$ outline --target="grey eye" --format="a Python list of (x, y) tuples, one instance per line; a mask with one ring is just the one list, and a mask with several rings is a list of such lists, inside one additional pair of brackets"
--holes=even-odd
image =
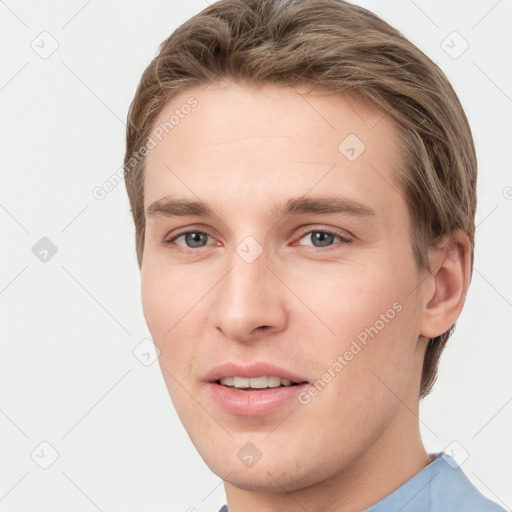
[[(175, 242), (180, 239), (184, 237), (186, 247), (193, 248), (202, 247), (206, 245), (209, 236), (207, 233), (199, 232), (195, 232), (191, 231), (191, 232), (184, 233), (175, 238)], [(181, 243), (177, 245), (182, 245)]]
[(338, 235), (324, 231), (316, 230), (318, 231), (312, 231), (303, 236), (301, 239), (310, 239), (312, 247), (326, 247), (333, 244), (335, 238), (340, 238)]

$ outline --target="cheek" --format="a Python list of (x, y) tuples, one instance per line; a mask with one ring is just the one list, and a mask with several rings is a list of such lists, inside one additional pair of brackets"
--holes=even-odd
[(180, 324), (180, 320), (186, 317), (187, 311), (191, 309), (198, 287), (192, 285), (190, 272), (185, 270), (184, 266), (171, 266), (158, 255), (148, 251), (144, 258), (141, 270), (141, 297), (144, 314), (150, 330), (155, 339), (159, 339), (166, 344)]
[(169, 395), (184, 425), (193, 424), (193, 419), (199, 417), (203, 411), (197, 408), (196, 402), (190, 399), (192, 369), (198, 356), (198, 351), (194, 344), (194, 338), (199, 335), (200, 328), (194, 320), (193, 306), (199, 299), (190, 286), (184, 286), (176, 272), (145, 272), (143, 275), (141, 283), (141, 296), (144, 314), (148, 328), (155, 344), (159, 348), (160, 352), (158, 360)]
[(158, 340), (162, 341), (166, 333), (173, 324), (173, 317), (175, 313), (175, 309), (171, 307), (173, 302), (171, 291), (173, 287), (168, 281), (166, 274), (158, 272), (155, 268), (145, 264), (142, 271), (141, 278), (141, 296), (142, 306), (146, 322), (155, 342)]
[[(396, 278), (392, 271), (371, 266), (355, 265), (322, 267), (316, 266), (310, 274), (305, 272), (287, 277), (294, 285), (294, 291), (305, 303), (323, 330), (323, 335), (326, 343), (322, 343), (321, 347), (332, 345), (338, 350), (343, 348), (343, 343), (357, 337), (363, 331), (377, 323), (379, 331), (388, 326), (398, 316), (396, 310), (400, 308), (396, 303), (402, 304), (404, 300), (403, 285), (404, 280)], [(333, 343), (327, 343), (330, 339)]]
[[(160, 364), (177, 377), (184, 378), (187, 373), (195, 353), (191, 341), (200, 333), (201, 325), (194, 321), (195, 316), (200, 308), (200, 302), (202, 287), (190, 285), (190, 276), (185, 276), (183, 271), (178, 268), (173, 268), (171, 272), (160, 266), (152, 265), (148, 262), (141, 275), (141, 298), (144, 315), (149, 330), (155, 343), (160, 349)], [(166, 380), (168, 376), (164, 373)]]
[(385, 394), (385, 385), (379, 379), (398, 391), (404, 391), (408, 381), (408, 369), (412, 368), (418, 335), (417, 328), (419, 317), (415, 294), (411, 292), (415, 282), (414, 268), (403, 264), (401, 273), (392, 261), (388, 266), (354, 266), (344, 269), (339, 267), (334, 271), (317, 272), (314, 279), (295, 276), (296, 292), (299, 297), (304, 297), (308, 307), (315, 316), (310, 326), (315, 325), (309, 336), (316, 339), (312, 366), (319, 379), (327, 372), (335, 373), (337, 384), (333, 388), (341, 387), (372, 395), (377, 388)]
[[(375, 441), (392, 419), (409, 388), (417, 338), (416, 327), (417, 311), (411, 295), (407, 297), (406, 287), (394, 285), (393, 281), (377, 273), (372, 279), (353, 278), (333, 279), (326, 290), (328, 299), (317, 293), (309, 296), (314, 300), (312, 308), (316, 305), (318, 314), (336, 334), (328, 333), (317, 340), (311, 354), (316, 379), (313, 386), (319, 391), (304, 408), (303, 414), (306, 419), (323, 418), (323, 428), (327, 442), (344, 447), (344, 452), (336, 454), (349, 459), (357, 454), (359, 450)], [(312, 426), (305, 421), (305, 430)]]

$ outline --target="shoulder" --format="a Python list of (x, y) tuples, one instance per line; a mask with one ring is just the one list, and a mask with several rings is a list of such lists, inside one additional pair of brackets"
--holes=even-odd
[(431, 479), (430, 492), (431, 512), (438, 512), (459, 511), (464, 512), (506, 512), (505, 509), (487, 498), (475, 487), (453, 458), (444, 453), (435, 460)]
[(454, 459), (445, 453), (438, 453), (429, 465), (396, 490), (370, 508), (365, 512), (394, 512), (398, 510), (402, 512), (507, 512), (502, 507), (485, 497), (470, 481)]

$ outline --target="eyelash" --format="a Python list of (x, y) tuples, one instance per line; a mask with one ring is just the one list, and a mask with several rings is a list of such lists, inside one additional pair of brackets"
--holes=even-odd
[[(182, 236), (191, 233), (196, 233), (211, 236), (207, 232), (194, 229), (187, 229), (176, 234), (170, 239), (164, 241), (164, 245), (170, 246), (174, 245), (184, 252), (197, 252), (197, 250), (207, 247), (205, 246), (194, 248), (185, 247), (176, 245), (175, 241)], [(300, 240), (306, 236), (316, 232), (330, 235), (339, 238), (341, 244), (349, 244), (353, 242), (353, 240), (346, 237), (335, 231), (327, 229), (311, 229), (300, 234), (299, 239)], [(325, 247), (305, 246), (301, 246), (318, 250), (321, 252), (325, 252), (336, 248), (334, 243), (332, 246)]]

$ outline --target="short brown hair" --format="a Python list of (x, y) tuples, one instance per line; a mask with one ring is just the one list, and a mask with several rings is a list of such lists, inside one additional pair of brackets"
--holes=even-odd
[[(302, 83), (308, 83), (339, 92), (352, 92), (370, 101), (396, 122), (403, 151), (403, 168), (398, 170), (397, 177), (407, 202), (412, 224), (411, 241), (418, 266), (429, 270), (428, 249), (458, 228), (467, 234), (471, 244), (471, 268), (472, 272), (475, 223), (477, 162), (470, 127), (457, 96), (445, 75), (431, 60), (399, 32), (371, 12), (342, 0), (220, 0), (187, 21), (161, 44), (159, 53), (144, 72), (128, 114), (125, 180), (136, 231), (136, 249), (139, 266), (142, 266), (145, 226), (144, 201), (144, 149), (158, 115), (171, 98), (184, 90), (226, 79), (236, 83), (293, 87)], [(439, 357), (455, 326), (445, 333), (429, 340), (423, 365), (420, 396), (428, 395), (435, 381)]]

